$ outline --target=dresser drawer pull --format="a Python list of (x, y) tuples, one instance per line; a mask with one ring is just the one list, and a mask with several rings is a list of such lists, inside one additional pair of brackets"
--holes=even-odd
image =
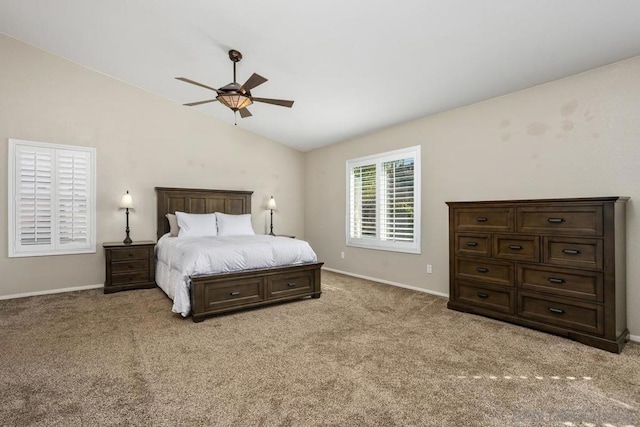
[(287, 283), (287, 286), (290, 287), (294, 287), (298, 284), (295, 282), (290, 282), (292, 283)]
[(564, 314), (565, 312), (564, 310), (552, 307), (548, 307), (549, 311), (556, 314)]
[(548, 218), (548, 222), (551, 223), (563, 223), (565, 221), (564, 218)]
[(231, 292), (230, 295), (232, 296), (236, 296), (240, 295), (240, 291), (233, 291), (235, 292)]
[(549, 280), (548, 281), (552, 283), (560, 284), (565, 283), (565, 280), (560, 278), (555, 278), (551, 277), (547, 279)]
[(471, 241), (466, 243), (466, 246), (471, 247), (477, 247), (478, 245), (478, 243), (476, 242), (471, 242)]
[(514, 250), (521, 250), (524, 248), (520, 245), (509, 245), (509, 249)]
[(488, 220), (488, 218), (483, 216), (476, 216), (475, 219), (477, 222), (487, 222)]
[(129, 264), (128, 267), (130, 269), (134, 268), (134, 265), (133, 264)]
[(479, 292), (478, 291), (477, 295), (480, 299), (481, 298), (485, 299), (489, 297), (489, 295), (485, 293)]
[(563, 249), (562, 252), (568, 254), (573, 255), (577, 255), (581, 253), (580, 250), (572, 249)]
[(477, 272), (482, 273), (488, 273), (490, 269), (482, 267), (477, 267), (476, 270)]

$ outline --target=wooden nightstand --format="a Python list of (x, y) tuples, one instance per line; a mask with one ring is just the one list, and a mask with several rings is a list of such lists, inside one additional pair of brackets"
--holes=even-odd
[(104, 286), (104, 293), (110, 293), (123, 290), (147, 288), (152, 288), (156, 286), (155, 279), (155, 256), (154, 252), (155, 242), (151, 241), (139, 241), (127, 245), (123, 243), (104, 243), (103, 246), (105, 254), (106, 264), (106, 276)]
[(296, 238), (295, 237), (294, 235), (290, 235), (280, 234), (275, 236), (280, 237)]

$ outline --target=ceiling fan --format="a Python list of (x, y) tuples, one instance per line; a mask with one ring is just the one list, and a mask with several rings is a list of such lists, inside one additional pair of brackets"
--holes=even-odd
[(247, 107), (255, 102), (259, 102), (292, 108), (294, 101), (275, 99), (254, 97), (251, 93), (252, 89), (266, 82), (267, 79), (255, 73), (241, 86), (236, 81), (236, 63), (242, 59), (242, 54), (236, 50), (229, 50), (229, 57), (233, 64), (233, 82), (226, 85), (218, 89), (206, 85), (183, 77), (176, 77), (176, 79), (208, 89), (217, 93), (217, 98), (206, 100), (183, 104), (186, 106), (194, 106), (219, 101), (230, 109), (235, 112), (239, 112), (241, 117), (244, 118), (252, 116)]

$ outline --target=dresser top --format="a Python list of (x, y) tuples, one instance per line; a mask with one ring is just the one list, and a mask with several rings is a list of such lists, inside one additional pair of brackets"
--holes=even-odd
[(517, 203), (518, 204), (533, 204), (566, 203), (587, 203), (618, 202), (626, 202), (630, 197), (616, 196), (606, 196), (604, 197), (567, 198), (543, 199), (532, 199), (510, 200), (477, 201), (449, 201), (445, 203), (450, 206), (461, 204), (490, 205), (504, 205)]

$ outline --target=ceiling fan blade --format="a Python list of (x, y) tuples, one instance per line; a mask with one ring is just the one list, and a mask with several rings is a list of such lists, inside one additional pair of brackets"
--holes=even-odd
[(247, 108), (239, 109), (240, 115), (242, 118), (246, 118), (252, 116), (252, 114), (250, 112)]
[(244, 88), (245, 91), (249, 91), (254, 88), (268, 81), (269, 80), (255, 73), (242, 85), (242, 86), (240, 90), (241, 92)]
[(294, 102), (295, 101), (264, 98), (251, 97), (254, 102), (259, 102), (271, 104), (291, 108)]
[(194, 106), (217, 101), (217, 99), (210, 99), (212, 100), (207, 100), (195, 102), (183, 104), (183, 105), (188, 106)]
[(215, 91), (215, 92), (220, 94), (220, 91), (217, 89), (203, 84), (183, 77), (176, 77), (175, 79), (192, 84), (205, 88)]

